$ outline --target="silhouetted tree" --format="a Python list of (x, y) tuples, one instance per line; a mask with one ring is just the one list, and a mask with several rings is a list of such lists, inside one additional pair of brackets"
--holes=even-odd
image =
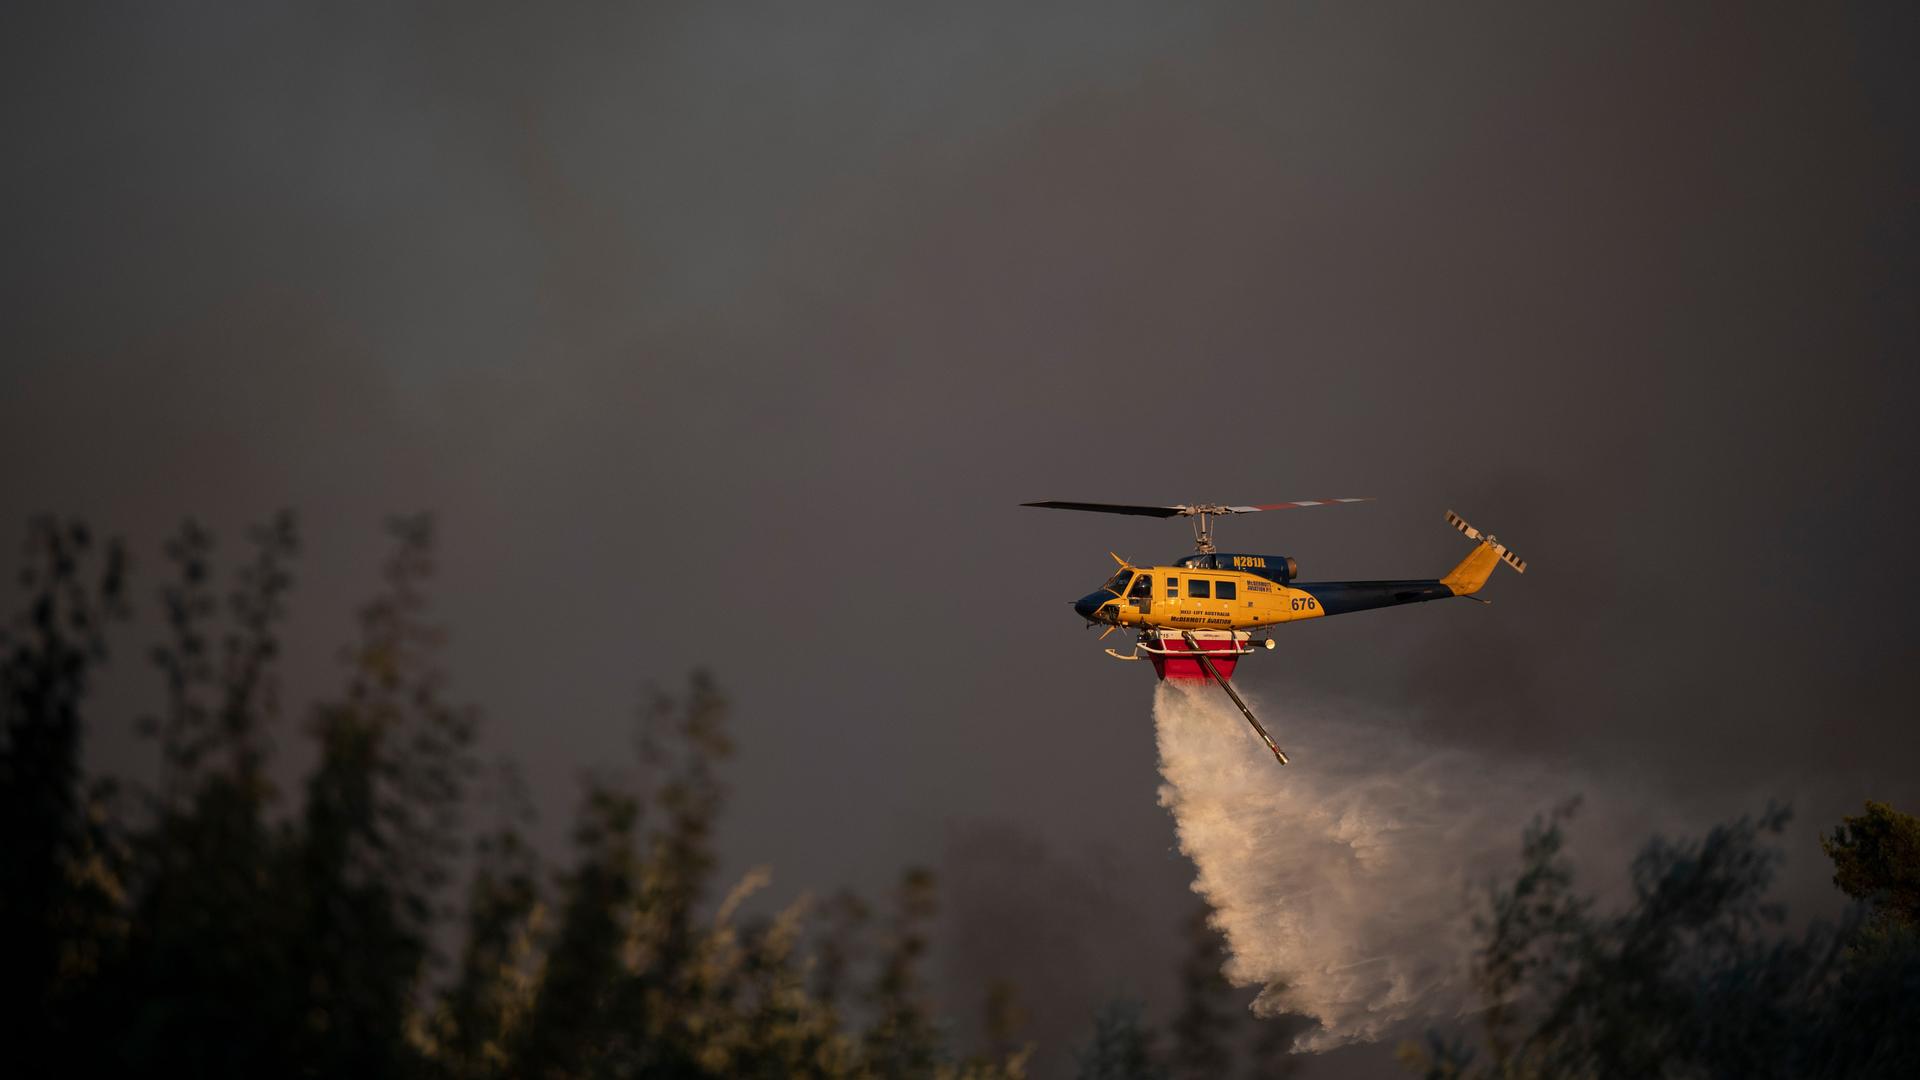
[(546, 951), (530, 1015), (514, 1062), (518, 1070), (531, 1077), (566, 1077), (584, 1074), (587, 1065), (606, 1053), (623, 1023), (645, 1023), (641, 1015), (619, 1016), (617, 1006), (623, 980), (636, 959), (628, 952), (639, 945), (630, 938), (644, 871), (637, 848), (639, 802), (629, 795), (597, 786), (588, 792), (574, 835), (578, 863), (563, 883), (563, 904), (553, 939)]
[[(992, 1052), (960, 1061), (949, 1054), (921, 986), (935, 883), (925, 870), (906, 873), (884, 926), (871, 926), (864, 902), (845, 895), (825, 907), (824, 933), (811, 933), (804, 898), (771, 916), (746, 916), (744, 904), (769, 874), (751, 871), (714, 904), (715, 828), (725, 801), (726, 703), (710, 676), (697, 671), (679, 696), (655, 695), (644, 712), (640, 787), (591, 783), (578, 813), (572, 866), (548, 879), (511, 813), (474, 843), (463, 888), (451, 888), (466, 837), (461, 814), (472, 800), (474, 712), (448, 702), (436, 658), (443, 637), (426, 614), (434, 535), (425, 516), (392, 522), (393, 550), (345, 656), (345, 687), (316, 708), (304, 730), (319, 752), (291, 807), (282, 807), (267, 766), (279, 708), (275, 670), (299, 537), (286, 513), (248, 532), (249, 553), (225, 589), (214, 571), (214, 538), (189, 521), (165, 545), (171, 573), (159, 591), (161, 641), (152, 648), (165, 696), (141, 722), (159, 756), (158, 784), (123, 795), (80, 774), (83, 705), (96, 668), (106, 658), (106, 625), (124, 614), (124, 556), (77, 526), (34, 523), (22, 576), (24, 611), (0, 636), (0, 984), (10, 1069), (35, 1074), (481, 1078), (622, 1076), (1014, 1079), (1024, 1075), (1025, 1050), (1010, 1050), (1012, 993), (1001, 990)], [(444, 978), (429, 961), (448, 943), (455, 947)], [(447, 942), (457, 897), (464, 909), (458, 942)]]
[(1920, 931), (1920, 818), (1898, 811), (1886, 803), (1867, 801), (1863, 815), (1847, 816), (1831, 835), (1822, 838), (1822, 847), (1835, 864), (1834, 884), (1847, 895), (1871, 906), (1870, 933), (1880, 938), (1904, 931)]
[(1116, 1000), (1105, 1005), (1096, 1016), (1092, 1040), (1077, 1056), (1077, 1080), (1166, 1080), (1169, 1074), (1155, 1053), (1153, 1032), (1142, 1020), (1142, 1008), (1136, 1001)]
[(160, 788), (148, 798), (149, 820), (131, 833), (133, 856), (125, 874), (131, 914), (128, 933), (108, 978), (100, 981), (88, 1006), (127, 1033), (109, 1048), (112, 1068), (220, 1076), (291, 1065), (288, 1049), (297, 1032), (300, 1002), (289, 986), (296, 980), (289, 915), (300, 903), (287, 879), (288, 837), (264, 819), (271, 792), (264, 775), (264, 730), (277, 708), (270, 672), (298, 534), (292, 517), (284, 514), (251, 532), (254, 556), (227, 597), (228, 628), (217, 665), (214, 649), (219, 614), (210, 566), (211, 536), (189, 521), (166, 547), (177, 578), (160, 592), (169, 637), (151, 653), (166, 678), (167, 710), (145, 726), (157, 736), (161, 762)]
[(1211, 921), (1211, 909), (1203, 906), (1191, 913), (1186, 925), (1189, 948), (1180, 967), (1181, 1003), (1169, 1027), (1173, 1040), (1167, 1063), (1173, 1075), (1198, 1080), (1230, 1076), (1245, 1058), (1241, 1072), (1250, 1079), (1286, 1076), (1296, 1071), (1299, 1063), (1290, 1051), (1301, 1024), (1300, 1017), (1256, 1018), (1223, 973), (1227, 958), (1226, 941)]
[(14, 1061), (45, 1061), (60, 1041), (73, 1037), (67, 1004), (80, 994), (112, 945), (120, 887), (110, 828), (104, 819), (109, 790), (83, 784), (80, 769), (81, 706), (97, 666), (105, 660), (107, 623), (124, 617), (125, 554), (117, 541), (98, 547), (86, 526), (40, 519), (31, 525), (19, 583), (26, 598), (24, 615), (0, 631), (0, 820), (7, 832), (0, 849), (0, 1031)]
[(935, 878), (930, 870), (914, 867), (904, 873), (895, 891), (893, 912), (878, 973), (868, 998), (876, 1020), (865, 1036), (867, 1061), (882, 1076), (918, 1076), (930, 1073), (940, 1054), (939, 1039), (922, 998), (919, 968), (927, 949), (926, 927), (936, 910)]
[(825, 925), (819, 939), (812, 987), (813, 993), (830, 1006), (838, 1006), (850, 980), (850, 972), (862, 961), (861, 947), (863, 936), (872, 914), (868, 903), (856, 894), (844, 890), (833, 895), (823, 907), (822, 919)]
[(1562, 850), (1567, 807), (1527, 830), (1520, 875), (1494, 895), (1477, 972), (1488, 1007), (1484, 1015), (1485, 1065), (1474, 1065), (1479, 1054), (1462, 1042), (1431, 1038), (1425, 1049), (1406, 1048), (1408, 1064), (1430, 1077), (1805, 1076), (1910, 1076), (1920, 1074), (1920, 957), (1906, 940), (1858, 961), (1849, 961), (1841, 949), (1849, 934), (1818, 925), (1797, 936), (1783, 931), (1784, 911), (1765, 900), (1779, 854), (1763, 840), (1780, 835), (1788, 816), (1781, 807), (1713, 829), (1699, 842), (1650, 841), (1633, 863), (1633, 901), (1618, 914), (1597, 915), (1594, 902), (1575, 893)]
[(996, 978), (989, 983), (984, 1008), (984, 1028), (987, 1040), (986, 1061), (1018, 1061), (1024, 1063), (1033, 1051), (1031, 1045), (1023, 1045), (1020, 1034), (1028, 1022), (1026, 1010), (1021, 1006), (1018, 988), (1010, 979)]
[(1232, 988), (1222, 971), (1227, 957), (1218, 931), (1209, 923), (1210, 910), (1204, 907), (1194, 911), (1187, 923), (1189, 949), (1181, 968), (1182, 1004), (1171, 1025), (1173, 1041), (1172, 1062), (1175, 1076), (1203, 1080), (1227, 1076), (1231, 1060), (1230, 1040), (1240, 1029), (1243, 1010), (1237, 1009)]
[(435, 657), (443, 636), (426, 619), (424, 585), (432, 570), (432, 524), (427, 517), (394, 520), (395, 548), (383, 572), (383, 587), (359, 615), (360, 635), (346, 656), (349, 678), (343, 698), (321, 705), (313, 721), (321, 759), (309, 783), (294, 873), (303, 921), (296, 966), (307, 987), (305, 1015), (294, 1043), (299, 1063), (318, 1075), (386, 1075), (407, 1070), (413, 1055), (407, 1037), (412, 997), (428, 954), (438, 894), (458, 845), (456, 813), (471, 764), (472, 713), (444, 702)]
[(512, 1044), (532, 1006), (534, 989), (532, 964), (538, 920), (542, 912), (537, 860), (518, 826), (527, 814), (518, 797), (518, 778), (511, 768), (501, 768), (500, 776), (506, 788), (500, 798), (507, 808), (500, 823), (476, 842), (474, 871), (467, 892), (464, 944), (459, 955), (454, 981), (444, 991), (425, 1033), (430, 1053), (449, 1080), (481, 1080), (508, 1075)]
[(1301, 1055), (1294, 1053), (1293, 1045), (1298, 1035), (1313, 1023), (1310, 1019), (1294, 1016), (1259, 1018), (1248, 1050), (1248, 1062), (1243, 1075), (1249, 1080), (1268, 1080), (1295, 1075), (1302, 1067)]

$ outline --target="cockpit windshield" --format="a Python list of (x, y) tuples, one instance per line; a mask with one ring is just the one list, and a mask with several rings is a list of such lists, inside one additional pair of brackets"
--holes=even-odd
[(1117, 596), (1122, 595), (1128, 582), (1134, 574), (1133, 569), (1121, 569), (1101, 587), (1105, 590), (1111, 592)]

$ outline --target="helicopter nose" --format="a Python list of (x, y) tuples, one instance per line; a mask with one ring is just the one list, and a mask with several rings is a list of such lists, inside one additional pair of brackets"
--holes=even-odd
[(1084, 619), (1094, 622), (1096, 613), (1104, 601), (1112, 598), (1110, 593), (1102, 591), (1089, 594), (1073, 603), (1074, 610)]

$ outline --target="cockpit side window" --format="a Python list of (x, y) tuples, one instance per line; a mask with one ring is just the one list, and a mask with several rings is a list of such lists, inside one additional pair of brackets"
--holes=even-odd
[(1128, 594), (1130, 598), (1139, 599), (1150, 598), (1153, 585), (1152, 575), (1142, 574), (1135, 578), (1132, 588)]

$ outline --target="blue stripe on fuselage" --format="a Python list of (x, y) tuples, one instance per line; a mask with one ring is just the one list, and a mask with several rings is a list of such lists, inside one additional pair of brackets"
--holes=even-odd
[(1447, 598), (1456, 594), (1436, 579), (1419, 580), (1293, 583), (1291, 587), (1308, 593), (1316, 599), (1328, 616), (1383, 607)]

